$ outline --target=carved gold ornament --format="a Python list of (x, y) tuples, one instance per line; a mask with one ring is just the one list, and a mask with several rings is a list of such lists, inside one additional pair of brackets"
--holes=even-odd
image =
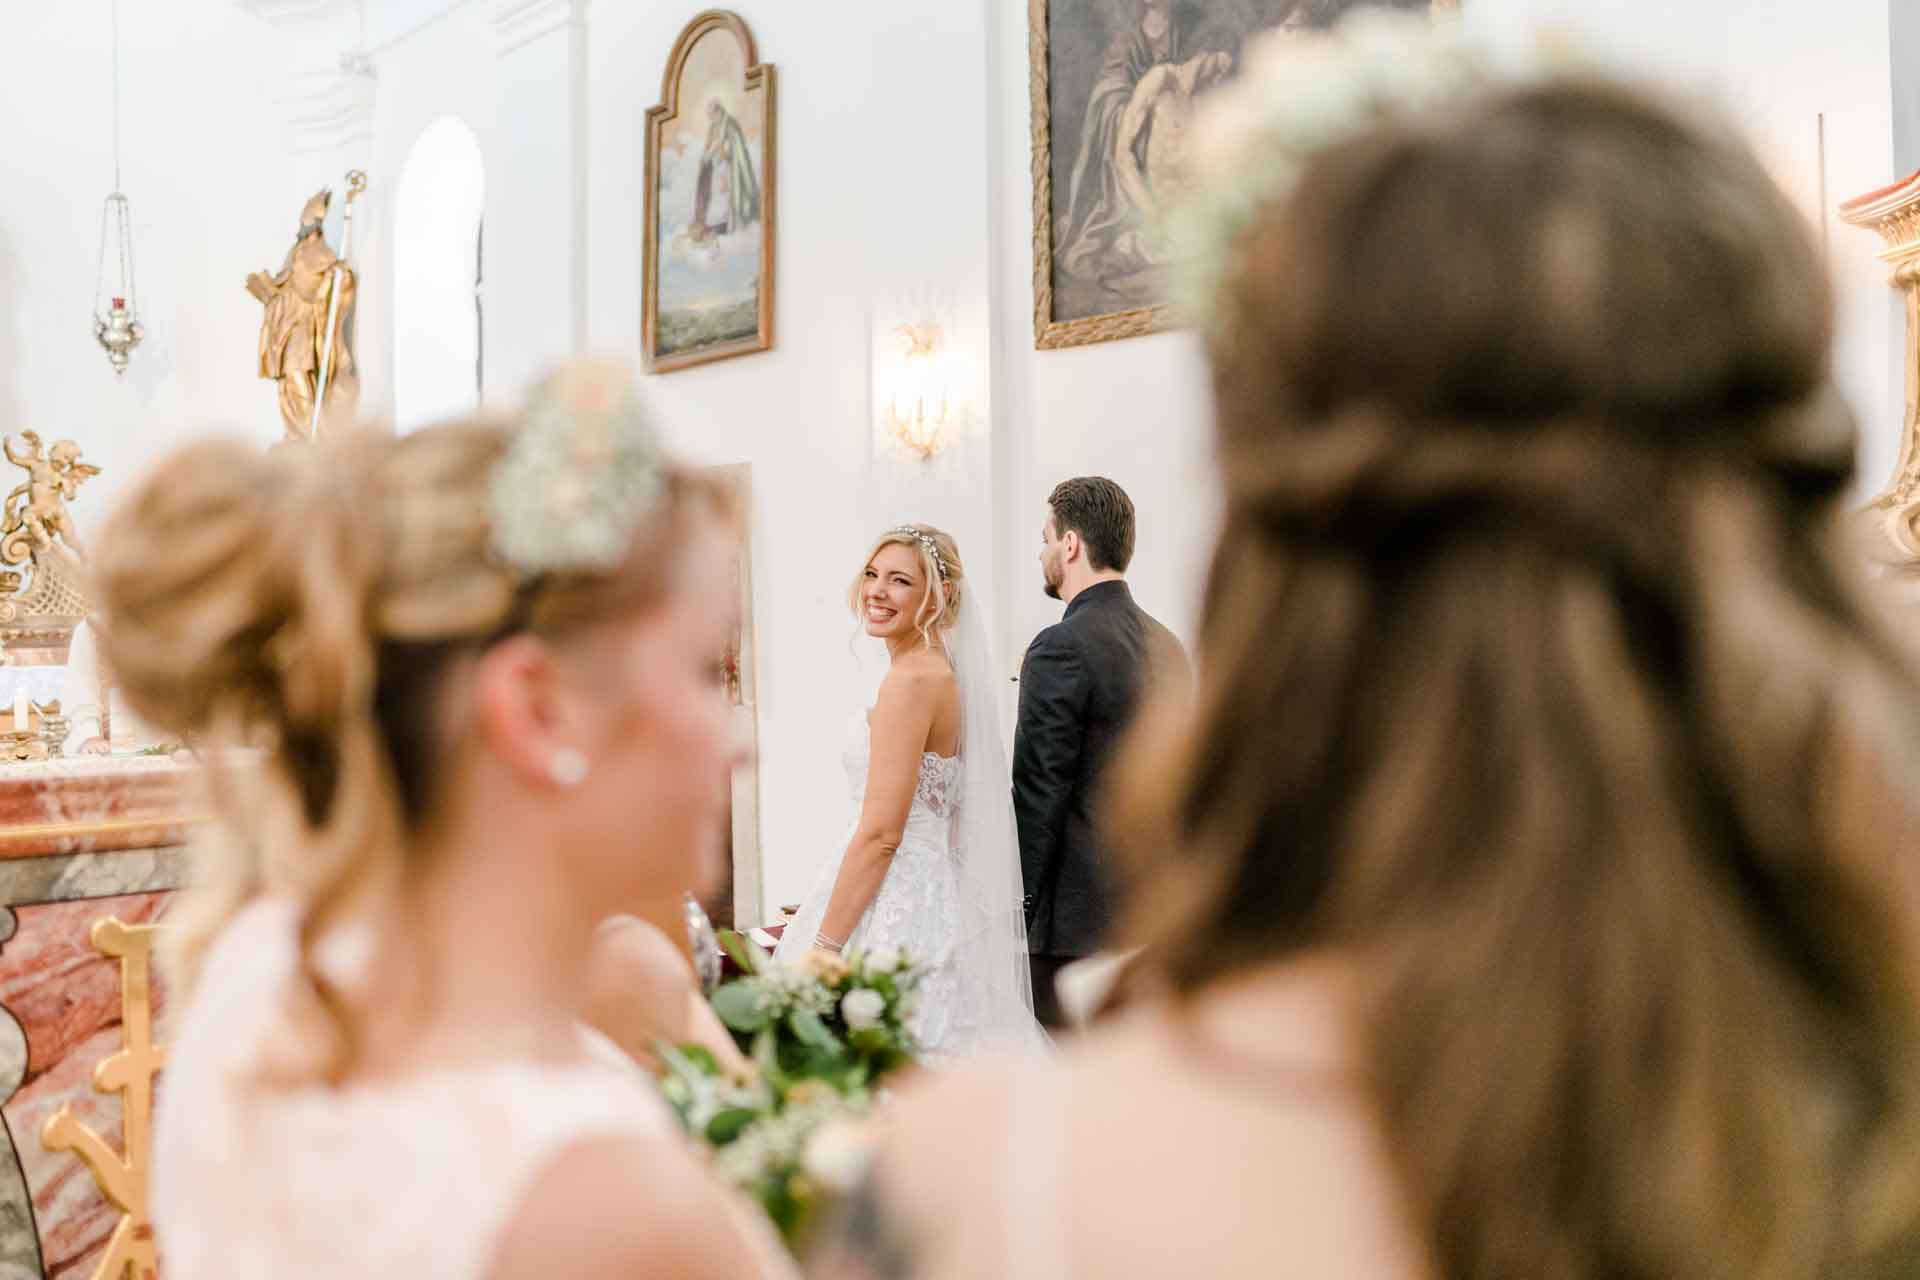
[(122, 1215), (92, 1275), (92, 1280), (152, 1280), (157, 1274), (156, 1250), (147, 1201), (155, 1077), (165, 1066), (166, 1048), (154, 1045), (150, 950), (159, 925), (128, 925), (110, 915), (94, 922), (90, 935), (95, 950), (121, 961), (124, 1048), (98, 1063), (92, 1077), (96, 1092), (123, 1094), (124, 1156), (74, 1116), (72, 1102), (64, 1103), (42, 1128), (40, 1141), (49, 1152), (73, 1151), (89, 1169), (101, 1193)]
[(1862, 511), (1869, 524), (1869, 549), (1876, 559), (1897, 566), (1920, 566), (1920, 175), (1920, 171), (1903, 181), (1840, 205), (1842, 221), (1879, 232), (1886, 246), (1878, 256), (1891, 267), (1890, 283), (1900, 290), (1905, 304), (1905, 406), (1898, 460), (1892, 477)]
[(84, 548), (69, 506), (84, 483), (102, 473), (99, 467), (81, 461), (81, 447), (71, 439), (60, 439), (48, 447), (31, 429), (0, 440), (6, 459), (27, 473), (0, 501), (0, 565), (19, 567), (0, 572), (0, 643), (6, 666), (66, 665), (73, 633), (88, 614)]

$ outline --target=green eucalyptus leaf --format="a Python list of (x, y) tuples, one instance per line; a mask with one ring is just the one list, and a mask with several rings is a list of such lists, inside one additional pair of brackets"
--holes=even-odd
[(795, 1011), (788, 1016), (787, 1023), (795, 1036), (802, 1044), (836, 1058), (842, 1051), (841, 1041), (815, 1012), (803, 1009)]
[(680, 1074), (693, 1075), (718, 1076), (721, 1072), (717, 1058), (710, 1050), (703, 1046), (695, 1044), (672, 1045), (662, 1042), (655, 1046), (655, 1053), (673, 1070)]
[(849, 1034), (848, 1041), (852, 1048), (863, 1054), (883, 1053), (893, 1047), (894, 1042), (891, 1033), (884, 1028), (877, 1027), (859, 1030)]
[(726, 1145), (736, 1140), (758, 1117), (759, 1113), (752, 1109), (736, 1107), (720, 1111), (710, 1120), (705, 1130), (705, 1137), (710, 1144), (717, 1147)]
[(742, 972), (748, 975), (758, 974), (766, 963), (767, 955), (757, 944), (743, 934), (732, 930), (719, 930), (716, 935), (721, 946)]
[(767, 1027), (771, 1020), (769, 1014), (758, 1006), (758, 993), (750, 983), (732, 982), (723, 985), (713, 993), (710, 1002), (717, 1016), (732, 1030), (744, 1033), (752, 1033)]

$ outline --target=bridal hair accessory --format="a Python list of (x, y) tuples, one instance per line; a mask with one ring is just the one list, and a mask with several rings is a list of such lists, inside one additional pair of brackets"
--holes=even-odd
[(1189, 153), (1191, 187), (1167, 212), (1163, 230), (1179, 266), (1172, 281), (1178, 305), (1210, 337), (1221, 333), (1227, 319), (1218, 314), (1221, 290), (1234, 273), (1238, 241), (1264, 208), (1288, 193), (1313, 155), (1386, 121), (1439, 108), (1476, 90), (1535, 82), (1582, 65), (1565, 43), (1544, 35), (1529, 44), (1498, 46), (1469, 34), (1457, 19), (1361, 9), (1327, 33), (1272, 32), (1247, 48), (1244, 74), (1209, 95), (1196, 123)]
[(641, 402), (629, 371), (617, 362), (577, 362), (558, 369), (539, 384), (530, 396), (522, 425), (493, 469), (489, 497), (492, 550), (499, 560), (525, 579), (548, 573), (606, 573), (618, 568), (630, 552), (633, 534), (664, 493), (663, 455), (654, 423)]
[(934, 561), (939, 578), (944, 581), (949, 577), (949, 571), (936, 539), (931, 535), (912, 525), (902, 525), (889, 530), (890, 534), (911, 536), (916, 539)]

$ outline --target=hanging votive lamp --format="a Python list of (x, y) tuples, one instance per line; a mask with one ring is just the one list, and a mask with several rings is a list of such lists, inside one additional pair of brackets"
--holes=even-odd
[[(117, 191), (106, 198), (103, 211), (95, 301), (94, 328), (96, 339), (107, 355), (116, 375), (124, 374), (132, 351), (144, 336), (135, 293), (129, 205), (125, 195)], [(112, 289), (107, 288), (109, 269), (118, 271)]]
[[(112, 85), (114, 188), (103, 205), (94, 300), (94, 334), (118, 377), (126, 372), (131, 351), (139, 344), (145, 334), (139, 317), (134, 277), (130, 206), (121, 189), (120, 150), (120, 86), (118, 0), (112, 5), (113, 72)], [(115, 272), (111, 289), (107, 288), (110, 269)]]

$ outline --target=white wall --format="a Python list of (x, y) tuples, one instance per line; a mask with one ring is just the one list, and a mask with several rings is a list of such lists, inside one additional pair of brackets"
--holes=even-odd
[[(779, 77), (776, 345), (772, 352), (651, 379), (649, 389), (680, 449), (701, 461), (753, 464), (764, 854), (768, 907), (796, 899), (843, 836), (848, 809), (837, 737), (874, 665), (843, 611), (842, 590), (872, 532), (903, 517), (941, 522), (960, 536), (976, 597), (991, 606), (1003, 672), (1012, 675), (1028, 637), (1059, 614), (1040, 592), (1034, 557), (1045, 494), (1059, 478), (1103, 472), (1127, 486), (1141, 514), (1133, 587), (1144, 604), (1189, 639), (1214, 523), (1204, 367), (1191, 336), (1172, 334), (1059, 352), (1032, 349), (1027, 6), (1010, 0), (857, 0), (826, 24), (813, 6), (745, 0), (737, 5)], [(552, 64), (529, 91), (444, 34), (486, 11), (470, 6), (400, 47), (414, 62), (381, 62), (382, 154), (410, 142), (399, 114), (422, 125), (480, 80), (494, 84), (495, 126), (473, 122), (489, 158), (489, 316), (524, 307), (553, 333), (568, 333), (570, 310), (585, 305), (584, 347), (630, 354), (638, 348), (645, 109), (658, 100), (665, 57), (692, 8), (600, 0), (585, 9), (584, 103), (565, 121), (566, 94), (581, 89), (556, 39), (540, 56)], [(1603, 8), (1570, 0), (1468, 0), (1471, 20), (1502, 31), (1577, 18), (1605, 48), (1718, 96), (1753, 134), (1784, 183), (1814, 209), (1813, 114), (1828, 113), (1830, 203), (1886, 180), (1891, 152), (1885, 8), (1880, 0), (1837, 0), (1814, 13), (1785, 4), (1698, 0), (1689, 7), (1630, 0)], [(973, 375), (971, 427), (931, 466), (908, 465), (874, 445), (873, 406), (882, 401), (895, 324), (936, 318)], [(567, 264), (547, 261), (547, 244), (514, 242), (491, 219), (497, 156), (537, 166), (561, 160), (585, 134), (585, 299), (554, 289)], [(1874, 432), (1867, 470), (1886, 466), (1897, 412), (1885, 289), (1860, 232), (1832, 232), (1842, 288), (1841, 378)], [(501, 257), (551, 267), (537, 291), (494, 272)], [(560, 235), (570, 211), (549, 203), (541, 234)]]
[[(371, 176), (356, 253), (362, 267), (358, 354), (363, 370), (362, 410), (379, 420), (393, 417), (394, 293), (388, 283), (395, 279), (394, 228), (399, 179), (412, 148), (434, 122), (451, 115), (471, 130), (481, 150), (484, 191), (486, 314), (482, 356), (490, 395), (496, 382), (501, 316), (513, 297), (498, 286), (496, 271), (500, 259), (499, 204), (511, 170), (510, 137), (498, 127), (498, 59), (480, 10), (471, 4), (390, 44), (377, 54), (373, 139), (366, 164)], [(538, 235), (527, 237), (538, 254)]]
[[(1032, 349), (1027, 6), (1017, 0), (844, 0), (833, 13), (791, 0), (735, 0), (779, 77), (776, 345), (772, 351), (649, 380), (676, 447), (701, 462), (752, 464), (763, 843), (768, 907), (796, 899), (840, 840), (850, 811), (837, 740), (876, 664), (843, 608), (843, 590), (876, 530), (909, 516), (949, 526), (960, 538), (975, 599), (991, 608), (1004, 674), (1013, 674), (1027, 638), (1059, 613), (1040, 593), (1034, 558), (1044, 495), (1061, 477), (1103, 472), (1129, 488), (1141, 515), (1133, 585), (1143, 603), (1190, 640), (1205, 553), (1214, 527), (1204, 368), (1192, 338), (1177, 333), (1052, 353)], [(401, 164), (425, 127), (450, 113), (474, 130), (486, 165), (487, 400), (509, 404), (545, 362), (579, 348), (635, 355), (639, 333), (644, 122), (674, 37), (699, 6), (605, 0), (548, 6), (474, 0), (378, 39), (371, 138), (293, 157), (276, 118), (287, 39), (221, 0), (126, 6), (127, 170), (151, 338), (117, 385), (86, 328), (99, 200), (108, 184), (105, 0), (10, 11), (0, 58), (0, 138), (14, 178), (0, 193), (0, 431), (27, 425), (74, 435), (110, 467), (102, 494), (163, 446), (206, 424), (240, 424), (263, 440), (279, 434), (271, 387), (253, 377), (258, 308), (240, 288), (246, 270), (279, 263), (304, 196), (360, 163), (374, 180), (357, 216), (364, 405), (378, 417), (392, 412), (393, 210)], [(1778, 0), (1467, 0), (1468, 21), (1511, 34), (1542, 20), (1574, 24), (1630, 62), (1725, 103), (1810, 212), (1819, 202), (1813, 118), (1828, 115), (1828, 205), (1892, 178), (1887, 0), (1836, 0), (1811, 8)], [(1841, 297), (1840, 377), (1870, 430), (1863, 472), (1874, 486), (1891, 463), (1899, 407), (1896, 332), (1870, 235), (1834, 224), (1829, 230)], [(967, 377), (968, 421), (946, 453), (924, 467), (875, 446), (874, 418), (900, 322), (937, 320)], [(560, 10), (583, 25), (553, 29), (531, 20)]]
[(7, 5), (0, 48), (0, 150), (8, 176), (0, 186), (0, 433), (32, 427), (48, 438), (71, 435), (106, 473), (83, 490), (75, 511), (83, 531), (97, 528), (111, 504), (150, 460), (187, 435), (213, 428), (235, 429), (265, 442), (281, 435), (274, 386), (256, 377), (256, 337), (262, 309), (243, 289), (250, 269), (277, 270), (295, 232), (299, 209), (312, 189), (299, 186), (272, 107), (277, 46), (269, 29), (222, 0), (122, 5), (122, 184), (131, 201), (138, 298), (147, 335), (118, 381), (90, 332), (101, 202), (113, 185), (109, 0), (67, 0), (59, 5)]
[[(837, 744), (872, 666), (868, 642), (856, 640), (842, 597), (875, 534), (905, 517), (943, 524), (959, 538), (976, 600), (993, 600), (991, 445), (980, 425), (929, 467), (905, 466), (873, 449), (869, 366), (896, 342), (889, 332), (917, 309), (936, 309), (955, 351), (980, 371), (975, 413), (985, 418), (989, 343), (987, 211), (981, 188), (988, 165), (985, 4), (860, 4), (829, 24), (814, 6), (760, 0), (736, 5), (777, 74), (777, 277), (774, 350), (649, 379), (648, 392), (670, 425), (677, 446), (700, 461), (752, 463), (763, 841), (768, 906), (799, 900), (817, 866), (842, 841), (851, 811)], [(594, 7), (589, 35), (589, 346), (631, 354), (639, 349), (645, 110), (657, 102), (667, 53), (695, 7), (603, 3)]]
[[(1033, 586), (1038, 523), (1047, 491), (1055, 480), (1080, 472), (1105, 472), (1126, 486), (1140, 511), (1140, 550), (1131, 578), (1141, 602), (1190, 640), (1204, 560), (1218, 514), (1211, 495), (1204, 364), (1190, 335), (1173, 334), (1063, 351), (1035, 351), (1031, 341), (1031, 184), (1027, 177), (1029, 103), (1026, 5), (993, 5), (996, 164), (988, 180), (995, 206), (997, 385), (1004, 512), (1000, 569), (1011, 584), (1003, 634), (1009, 653), (1058, 611)], [(1839, 300), (1837, 373), (1863, 424), (1861, 485), (1876, 490), (1895, 463), (1901, 410), (1898, 316), (1876, 259), (1877, 237), (1838, 223), (1831, 206), (1890, 181), (1892, 170), (1887, 0), (1833, 0), (1813, 7), (1791, 0), (1464, 0), (1468, 23), (1510, 37), (1548, 25), (1570, 30), (1624, 67), (1667, 79), (1738, 120), (1811, 219), (1820, 219), (1816, 115), (1827, 115), (1827, 221)]]
[[(1904, 394), (1898, 365), (1903, 339), (1883, 267), (1876, 259), (1880, 237), (1839, 222), (1832, 209), (1847, 199), (1884, 186), (1895, 177), (1888, 0), (1827, 0), (1813, 6), (1794, 0), (1614, 0), (1600, 6), (1580, 0), (1468, 0), (1462, 7), (1468, 24), (1509, 36), (1547, 24), (1563, 27), (1624, 68), (1637, 69), (1702, 100), (1741, 126), (1781, 184), (1826, 234), (1837, 299), (1836, 375), (1863, 425), (1859, 486), (1866, 493), (1877, 491), (1895, 465)], [(1826, 115), (1826, 203), (1823, 209), (1817, 120)]]

